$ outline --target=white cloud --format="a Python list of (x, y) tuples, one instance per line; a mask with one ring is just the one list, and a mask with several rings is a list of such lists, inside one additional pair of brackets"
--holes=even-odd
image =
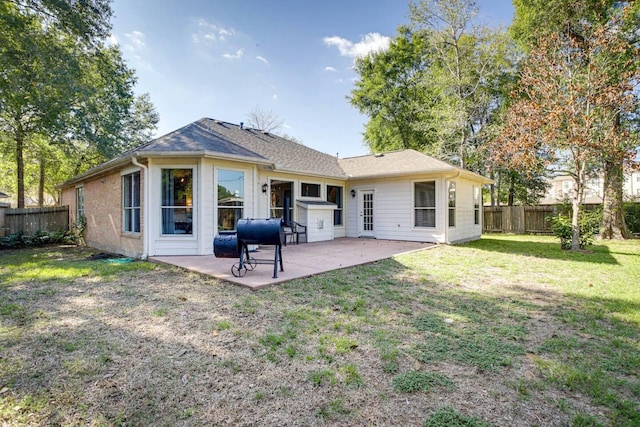
[(270, 65), (269, 61), (265, 58), (261, 56), (256, 56), (256, 59), (263, 62), (268, 66)]
[(277, 100), (278, 98), (277, 94), (273, 94), (272, 98), (273, 100)]
[(337, 46), (341, 56), (345, 56), (353, 58), (358, 58), (366, 56), (369, 52), (375, 52), (385, 50), (388, 48), (391, 38), (377, 33), (368, 33), (362, 37), (360, 41), (354, 42), (338, 36), (326, 37), (322, 38), (324, 43), (329, 46)]
[(326, 66), (325, 69), (325, 71), (332, 72), (337, 72), (337, 70), (333, 67), (330, 66)]
[(234, 54), (226, 53), (221, 56), (226, 59), (236, 60), (241, 59), (244, 53), (244, 49), (243, 48), (239, 48)]
[(235, 34), (235, 30), (232, 28), (224, 28), (211, 23), (202, 18), (197, 21), (198, 30), (192, 34), (192, 40), (196, 45), (201, 43), (207, 45), (219, 42), (225, 42), (227, 38)]
[(136, 52), (141, 50), (145, 48), (146, 46), (145, 38), (145, 34), (139, 31), (135, 30), (130, 33), (124, 33), (127, 40), (123, 47), (128, 50), (132, 52)]
[(116, 36), (112, 34), (107, 38), (106, 43), (107, 45), (111, 46), (115, 46), (119, 44), (119, 42)]

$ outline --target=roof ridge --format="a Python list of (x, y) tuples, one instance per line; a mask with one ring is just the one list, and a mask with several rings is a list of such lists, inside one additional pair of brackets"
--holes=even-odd
[(346, 157), (342, 158), (342, 160), (346, 160), (359, 158), (366, 157), (374, 157), (381, 154), (385, 155), (388, 154), (392, 154), (407, 151), (412, 151), (425, 155), (427, 155), (414, 149), (408, 148), (404, 148), (406, 149), (400, 149), (388, 151), (384, 151), (377, 153), (373, 153), (365, 154), (357, 156)]

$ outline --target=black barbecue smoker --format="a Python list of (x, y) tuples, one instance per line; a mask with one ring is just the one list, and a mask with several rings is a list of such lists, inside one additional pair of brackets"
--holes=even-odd
[[(231, 267), (231, 271), (234, 277), (244, 277), (248, 270), (253, 270), (257, 264), (273, 264), (274, 270), (273, 278), (277, 278), (277, 268), (279, 262), (280, 270), (284, 272), (281, 249), (285, 238), (284, 231), (284, 223), (281, 218), (271, 218), (267, 219), (238, 219), (235, 233), (221, 233), (214, 238), (214, 256), (225, 258), (239, 258), (238, 262)], [(274, 245), (274, 259), (258, 259), (250, 256), (248, 245)]]

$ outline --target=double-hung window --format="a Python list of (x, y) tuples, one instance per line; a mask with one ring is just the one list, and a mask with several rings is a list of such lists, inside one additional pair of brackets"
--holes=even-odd
[(79, 225), (85, 221), (85, 214), (84, 191), (84, 187), (82, 186), (76, 188), (76, 221)]
[(480, 222), (480, 216), (481, 212), (480, 210), (482, 194), (482, 191), (480, 187), (475, 187), (473, 188), (474, 194), (474, 224), (479, 226)]
[(436, 188), (435, 181), (427, 181), (425, 182), (414, 182), (414, 227), (436, 227)]
[(168, 235), (183, 234), (189, 235), (193, 234), (193, 169), (161, 169), (161, 176), (162, 180), (161, 189), (162, 192), (161, 197), (162, 204), (161, 208), (162, 216), (162, 234)]
[(123, 205), (123, 232), (140, 233), (140, 172), (135, 172), (123, 176), (122, 179)]
[(327, 201), (331, 202), (337, 205), (337, 207), (334, 211), (333, 226), (339, 226), (343, 225), (343, 187), (339, 186), (335, 186), (327, 185)]
[(235, 230), (238, 219), (243, 218), (244, 194), (244, 172), (231, 170), (217, 169), (217, 193), (218, 231), (228, 231)]
[(455, 227), (456, 225), (456, 182), (449, 182), (448, 187), (448, 223), (449, 227)]

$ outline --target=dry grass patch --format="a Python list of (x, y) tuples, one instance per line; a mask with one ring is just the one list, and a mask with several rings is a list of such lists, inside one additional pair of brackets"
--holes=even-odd
[[(142, 262), (114, 265), (85, 259), (94, 252), (80, 248), (52, 248), (0, 253), (0, 422), (12, 425), (442, 425), (563, 425), (632, 424), (640, 397), (638, 347), (638, 303), (574, 292), (574, 284), (560, 285), (547, 276), (547, 262), (557, 262), (577, 275), (590, 260), (561, 259), (567, 254), (552, 252), (551, 240), (536, 241), (534, 247), (518, 242), (528, 253), (498, 252), (491, 241), (446, 247), (291, 282), (256, 293), (182, 270)], [(606, 252), (626, 274), (630, 259), (640, 254), (640, 244), (634, 243)], [(62, 279), (53, 278), (47, 271), (66, 271)], [(602, 280), (620, 280), (607, 273)]]

